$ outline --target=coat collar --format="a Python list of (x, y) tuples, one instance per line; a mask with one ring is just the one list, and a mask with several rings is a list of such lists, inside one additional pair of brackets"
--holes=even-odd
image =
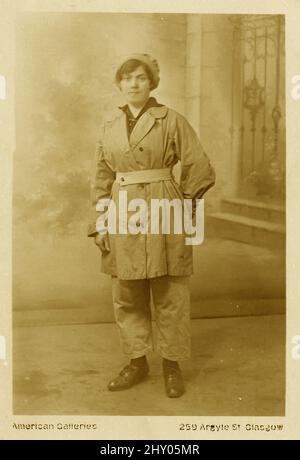
[[(156, 107), (160, 107), (164, 105), (159, 103), (158, 103), (156, 99), (156, 98), (151, 96), (148, 100), (143, 108), (142, 108), (137, 117), (136, 120), (142, 116), (144, 112), (146, 112), (149, 108)], [(126, 104), (123, 106), (118, 107), (125, 112), (127, 116), (132, 117), (134, 117), (130, 109), (128, 104)]]
[[(156, 107), (151, 107), (140, 117), (135, 126), (132, 132), (130, 138), (129, 142), (127, 137), (126, 114), (121, 109), (114, 111), (110, 113), (105, 117), (105, 122), (112, 123), (116, 126), (118, 134), (123, 140), (122, 143), (125, 143), (133, 148), (145, 137), (152, 128), (155, 123), (156, 119), (160, 119), (165, 117), (169, 109), (165, 106), (160, 106)], [(125, 135), (127, 141), (125, 142)]]
[(153, 116), (153, 117), (157, 119), (164, 118), (166, 115), (168, 110), (166, 106), (160, 106), (156, 107), (152, 107), (148, 109), (146, 113), (148, 113)]
[(130, 144), (132, 148), (133, 148), (145, 137), (155, 124), (156, 120), (164, 117), (167, 112), (167, 108), (164, 106), (160, 107), (152, 107), (147, 110), (140, 118), (137, 122), (131, 133), (130, 140)]
[[(168, 109), (166, 106), (159, 106), (155, 107), (151, 107), (143, 114), (141, 118), (146, 114), (148, 113), (149, 114), (156, 119), (163, 118), (166, 116)], [(105, 120), (103, 121), (111, 122), (118, 118), (122, 117), (126, 117), (125, 113), (124, 112), (121, 108), (111, 111), (105, 115)]]

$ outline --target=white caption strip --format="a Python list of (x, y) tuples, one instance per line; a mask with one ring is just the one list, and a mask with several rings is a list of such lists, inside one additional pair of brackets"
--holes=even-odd
[(291, 81), (294, 86), (291, 93), (293, 99), (296, 100), (300, 99), (300, 75), (298, 74), (299, 75), (294, 75), (291, 80)]
[(1, 335), (0, 336), (0, 360), (4, 360), (5, 362), (6, 358), (6, 346), (5, 337)]
[(293, 337), (291, 341), (295, 346), (293, 347), (291, 352), (293, 359), (298, 360), (300, 359), (300, 335), (297, 335)]
[(0, 100), (5, 100), (6, 98), (6, 80), (4, 76), (2, 75), (0, 75)]

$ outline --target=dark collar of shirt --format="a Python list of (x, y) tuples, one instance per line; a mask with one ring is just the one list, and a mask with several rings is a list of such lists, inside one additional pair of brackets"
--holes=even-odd
[(164, 105), (158, 103), (154, 97), (150, 97), (145, 105), (141, 110), (137, 116), (138, 117), (134, 117), (128, 105), (129, 104), (119, 107), (126, 115), (127, 125), (127, 129), (128, 137), (129, 137), (134, 127), (138, 120), (149, 108), (154, 107), (160, 107)]

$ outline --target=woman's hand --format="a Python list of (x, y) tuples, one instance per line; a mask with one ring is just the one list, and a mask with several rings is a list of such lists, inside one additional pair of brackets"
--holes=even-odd
[(110, 252), (110, 248), (108, 234), (104, 234), (104, 235), (97, 234), (94, 239), (95, 243), (100, 249), (102, 253), (109, 252)]

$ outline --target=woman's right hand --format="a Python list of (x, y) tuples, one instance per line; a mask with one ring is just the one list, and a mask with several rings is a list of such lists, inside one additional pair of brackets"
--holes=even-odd
[(104, 235), (97, 234), (94, 239), (96, 245), (98, 246), (102, 253), (109, 252), (110, 252), (110, 248), (108, 234), (104, 234)]

